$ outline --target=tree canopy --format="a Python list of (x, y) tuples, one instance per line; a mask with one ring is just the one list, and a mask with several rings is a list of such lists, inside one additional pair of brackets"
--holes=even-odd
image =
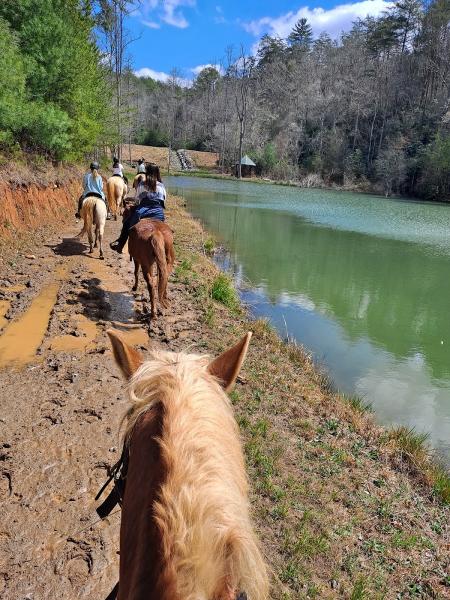
[(24, 148), (42, 152), (57, 158), (76, 158), (92, 149), (100, 139), (109, 105), (107, 87), (100, 59), (100, 55), (92, 35), (93, 23), (89, 11), (76, 0), (17, 0), (0, 4), (0, 47), (2, 51), (0, 70), (3, 84), (0, 90), (0, 128), (3, 144), (14, 140)]

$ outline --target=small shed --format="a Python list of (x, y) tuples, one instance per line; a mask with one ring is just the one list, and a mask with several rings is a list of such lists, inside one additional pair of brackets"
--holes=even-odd
[[(248, 155), (244, 155), (241, 160), (241, 171), (242, 177), (256, 177), (256, 164), (252, 161)], [(237, 178), (239, 175), (239, 163), (236, 163), (235, 169)]]

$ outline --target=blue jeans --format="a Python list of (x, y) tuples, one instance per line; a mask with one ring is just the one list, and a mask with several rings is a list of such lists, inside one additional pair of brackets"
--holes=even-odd
[(119, 245), (124, 246), (128, 238), (129, 234), (129, 230), (135, 225), (143, 218), (149, 218), (161, 221), (165, 221), (164, 212), (161, 206), (156, 205), (152, 207), (139, 207), (124, 221), (121, 233), (118, 239)]

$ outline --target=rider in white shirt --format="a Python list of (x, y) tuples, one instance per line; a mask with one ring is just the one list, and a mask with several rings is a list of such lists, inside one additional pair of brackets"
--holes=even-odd
[(116, 157), (114, 157), (113, 162), (113, 175), (115, 175), (119, 176), (123, 178), (123, 166)]

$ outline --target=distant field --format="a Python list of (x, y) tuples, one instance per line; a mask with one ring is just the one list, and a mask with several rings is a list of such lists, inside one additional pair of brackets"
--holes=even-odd
[[(130, 159), (130, 149), (131, 151), (131, 162), (135, 162), (142, 157), (148, 162), (153, 162), (159, 165), (163, 170), (167, 170), (168, 166), (168, 148), (132, 144), (131, 147), (127, 145), (122, 145), (122, 159), (128, 162)], [(218, 153), (197, 151), (187, 151), (188, 156), (190, 156), (195, 166), (200, 169), (213, 169), (217, 167), (219, 157)]]
[(166, 170), (168, 167), (168, 148), (156, 147), (140, 145), (124, 145), (122, 148), (122, 158), (125, 162), (130, 160), (130, 148), (131, 150), (131, 161), (136, 163), (139, 158), (144, 158), (146, 162), (153, 162), (159, 165), (162, 169)]
[(195, 164), (198, 168), (203, 168), (212, 169), (217, 167), (219, 159), (219, 154), (214, 152), (210, 152), (194, 151), (189, 150), (188, 154), (192, 159)]

